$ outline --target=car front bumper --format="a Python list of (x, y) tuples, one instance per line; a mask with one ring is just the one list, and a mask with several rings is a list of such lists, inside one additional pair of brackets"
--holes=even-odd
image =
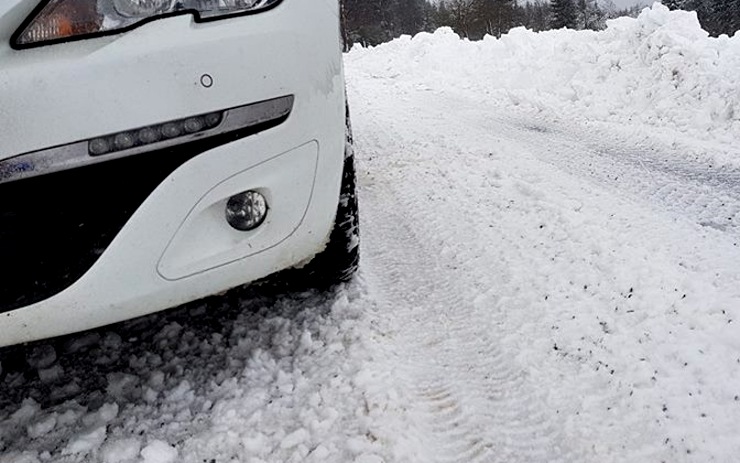
[[(9, 47), (9, 36), (36, 5), (36, 1), (14, 0), (0, 6), (0, 118), (3, 134), (0, 140), (0, 163), (37, 151), (141, 127), (288, 96), (293, 97), (289, 117), (272, 128), (200, 151), (178, 163), (147, 191), (139, 192), (159, 161), (153, 153), (141, 153), (124, 160), (134, 167), (108, 169), (111, 183), (96, 175), (95, 182), (58, 181), (73, 170), (0, 185), (0, 212), (22, 204), (37, 208), (33, 234), (52, 248), (70, 246), (58, 229), (53, 212), (90, 200), (89, 215), (101, 215), (106, 204), (137, 190), (142, 197), (81, 277), (43, 300), (25, 305), (0, 307), (0, 345), (8, 345), (87, 329), (158, 311), (222, 291), (304, 262), (321, 250), (331, 230), (338, 199), (344, 152), (344, 99), (337, 2), (329, 0), (306, 2), (289, 0), (265, 13), (201, 24), (186, 15), (153, 22), (125, 34), (20, 51)], [(258, 190), (266, 196), (271, 207), (264, 225), (251, 232), (236, 232), (224, 221), (223, 208), (229, 196), (247, 190)], [(48, 201), (23, 201), (2, 191), (23, 191), (22, 182), (35, 182), (33, 192)], [(1, 262), (3, 274), (10, 275), (25, 263)], [(8, 250), (15, 244), (7, 240), (3, 244)]]

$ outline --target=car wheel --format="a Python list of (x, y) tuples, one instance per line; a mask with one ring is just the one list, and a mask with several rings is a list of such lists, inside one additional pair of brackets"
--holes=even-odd
[(348, 109), (346, 115), (345, 146), (345, 156), (340, 194), (334, 226), (325, 249), (318, 254), (305, 266), (299, 270), (296, 280), (318, 288), (331, 286), (338, 283), (349, 281), (358, 268), (359, 264), (359, 225), (358, 202), (356, 192), (356, 175), (352, 133)]

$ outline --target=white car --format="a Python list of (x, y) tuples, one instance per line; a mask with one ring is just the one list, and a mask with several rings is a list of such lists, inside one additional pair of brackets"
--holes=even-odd
[(166, 309), (236, 287), (289, 268), (315, 285), (349, 280), (358, 263), (357, 205), (354, 193), (354, 168), (345, 99), (337, 0), (6, 0), (0, 6), (0, 347), (85, 330)]

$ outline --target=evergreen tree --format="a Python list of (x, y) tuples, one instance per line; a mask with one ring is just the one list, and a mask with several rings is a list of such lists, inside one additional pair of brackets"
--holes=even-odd
[(446, 6), (445, 1), (440, 1), (436, 7), (432, 6), (431, 22), (432, 22), (435, 29), (440, 27), (452, 25), (452, 18), (450, 13)]
[(576, 28), (577, 15), (576, 6), (574, 0), (551, 0), (551, 7), (552, 13), (551, 26), (553, 29), (568, 28)]
[(707, 10), (705, 21), (708, 27), (704, 27), (714, 35), (726, 34), (732, 36), (736, 31), (740, 30), (740, 0), (715, 0)]
[(671, 10), (676, 10), (681, 9), (681, 4), (684, 2), (681, 0), (662, 0), (662, 2), (660, 2)]

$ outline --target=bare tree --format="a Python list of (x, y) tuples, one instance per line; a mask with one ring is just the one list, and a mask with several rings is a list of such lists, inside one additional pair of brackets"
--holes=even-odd
[(475, 33), (476, 23), (480, 23), (479, 11), (482, 0), (448, 0), (445, 4), (451, 21), (451, 25), (456, 32), (464, 37), (468, 38)]

